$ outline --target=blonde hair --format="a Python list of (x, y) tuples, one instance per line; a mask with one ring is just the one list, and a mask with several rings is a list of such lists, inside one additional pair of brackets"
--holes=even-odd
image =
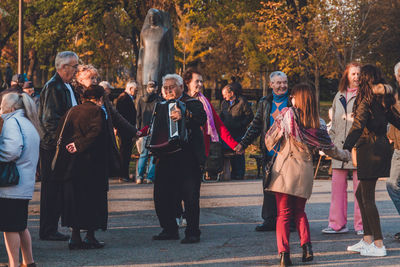
[(28, 94), (24, 93), (20, 93), (22, 94), (12, 92), (4, 95), (2, 99), (1, 106), (2, 109), (5, 108), (5, 110), (9, 110), (13, 109), (16, 110), (20, 109), (24, 109), (25, 113), (25, 117), (29, 119), (36, 129), (40, 136), (42, 136), (42, 129), (41, 129), (38, 117), (37, 109), (35, 104), (31, 97)]
[(76, 79), (78, 80), (84, 73), (89, 72), (92, 74), (96, 74), (94, 75), (99, 76), (99, 72), (98, 71), (93, 65), (89, 64), (87, 65), (79, 65), (78, 68), (76, 75)]

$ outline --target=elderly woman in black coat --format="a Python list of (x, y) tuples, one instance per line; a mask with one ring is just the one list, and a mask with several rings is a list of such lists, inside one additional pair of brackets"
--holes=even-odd
[[(391, 147), (386, 136), (388, 122), (400, 129), (400, 115), (394, 107), (395, 100), (393, 95), (389, 94), (391, 87), (385, 84), (379, 69), (372, 65), (365, 65), (361, 68), (359, 94), (357, 95), (353, 109), (354, 115), (354, 121), (342, 149), (351, 150), (355, 145), (357, 153), (357, 172), (360, 182), (356, 192), (356, 197), (360, 208), (364, 231), (364, 237), (358, 243), (347, 248), (348, 251), (359, 252), (364, 256), (386, 256), (386, 251), (383, 241), (379, 218), (379, 214), (375, 202), (375, 189), (376, 183), (379, 177), (389, 177), (391, 158)], [(378, 86), (385, 88), (385, 94), (376, 94)]]
[[(59, 177), (63, 177), (64, 191), (64, 200), (62, 216), (62, 226), (72, 227), (72, 235), (69, 241), (69, 249), (79, 249), (102, 248), (104, 243), (98, 241), (95, 237), (95, 230), (101, 229), (106, 231), (108, 214), (107, 197), (108, 187), (109, 157), (112, 146), (111, 137), (106, 127), (106, 119), (108, 115), (101, 107), (103, 103), (104, 90), (101, 86), (95, 85), (91, 85), (83, 94), (83, 104), (73, 107), (63, 118), (59, 124), (58, 132), (61, 137), (60, 150), (58, 157), (55, 163), (54, 172), (58, 173)], [(80, 234), (81, 229), (88, 231), (86, 237), (82, 242)]]

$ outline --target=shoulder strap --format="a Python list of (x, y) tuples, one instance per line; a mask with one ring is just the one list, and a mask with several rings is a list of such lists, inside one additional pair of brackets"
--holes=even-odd
[(66, 117), (63, 123), (62, 129), (61, 129), (59, 137), (57, 141), (57, 146), (59, 146), (61, 142), (62, 138), (62, 137), (66, 123), (68, 120), (71, 110), (70, 108), (67, 113)]
[(55, 165), (57, 160), (60, 148), (61, 140), (62, 142), (62, 137), (66, 123), (67, 122), (72, 108), (70, 108), (67, 113), (66, 117), (63, 123), (62, 129), (61, 129), (59, 137), (57, 141), (55, 154), (52, 160), (51, 166), (51, 170), (53, 170), (55, 169)]

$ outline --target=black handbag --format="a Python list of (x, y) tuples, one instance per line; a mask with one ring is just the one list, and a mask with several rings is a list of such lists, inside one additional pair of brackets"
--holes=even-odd
[(20, 176), (16, 166), (16, 162), (0, 162), (0, 187), (6, 187), (18, 185), (20, 178)]
[(280, 141), (279, 140), (277, 147), (274, 151), (274, 153), (273, 155), (267, 164), (265, 168), (265, 174), (263, 186), (264, 189), (268, 188), (269, 185), (271, 181), (272, 177), (272, 169), (276, 159), (277, 155), (277, 151), (280, 145)]
[[(16, 163), (12, 161), (13, 162), (0, 162), (0, 187), (6, 187), (18, 185), (20, 178), (20, 176), (16, 166)], [(13, 118), (15, 119), (22, 134), (21, 128), (19, 123), (17, 119)]]

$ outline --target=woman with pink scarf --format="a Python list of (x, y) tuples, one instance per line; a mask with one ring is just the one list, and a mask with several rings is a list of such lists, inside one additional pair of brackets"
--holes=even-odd
[[(329, 131), (330, 136), (333, 142), (337, 147), (342, 149), (345, 140), (353, 123), (353, 105), (355, 101), (359, 85), (360, 70), (361, 66), (359, 63), (349, 63), (346, 67), (339, 84), (338, 92), (333, 100), (332, 109), (332, 125)], [(326, 234), (347, 233), (349, 230), (347, 226), (347, 176), (352, 174), (353, 186), (353, 192), (355, 193), (359, 183), (356, 167), (350, 162), (345, 162), (332, 159), (332, 179), (331, 202), (329, 214), (329, 225), (321, 231)], [(354, 229), (357, 235), (363, 235), (363, 226), (358, 202), (354, 200)]]
[(233, 150), (236, 146), (238, 144), (231, 135), (225, 126), (209, 101), (201, 92), (203, 88), (203, 79), (201, 74), (197, 71), (192, 69), (188, 69), (183, 76), (184, 82), (187, 87), (188, 91), (187, 90), (188, 95), (197, 99), (202, 102), (205, 111), (207, 115), (207, 123), (203, 127), (203, 133), (204, 137), (205, 149), (206, 156), (210, 155), (209, 154), (210, 142), (219, 142), (219, 136), (221, 136), (222, 140)]

